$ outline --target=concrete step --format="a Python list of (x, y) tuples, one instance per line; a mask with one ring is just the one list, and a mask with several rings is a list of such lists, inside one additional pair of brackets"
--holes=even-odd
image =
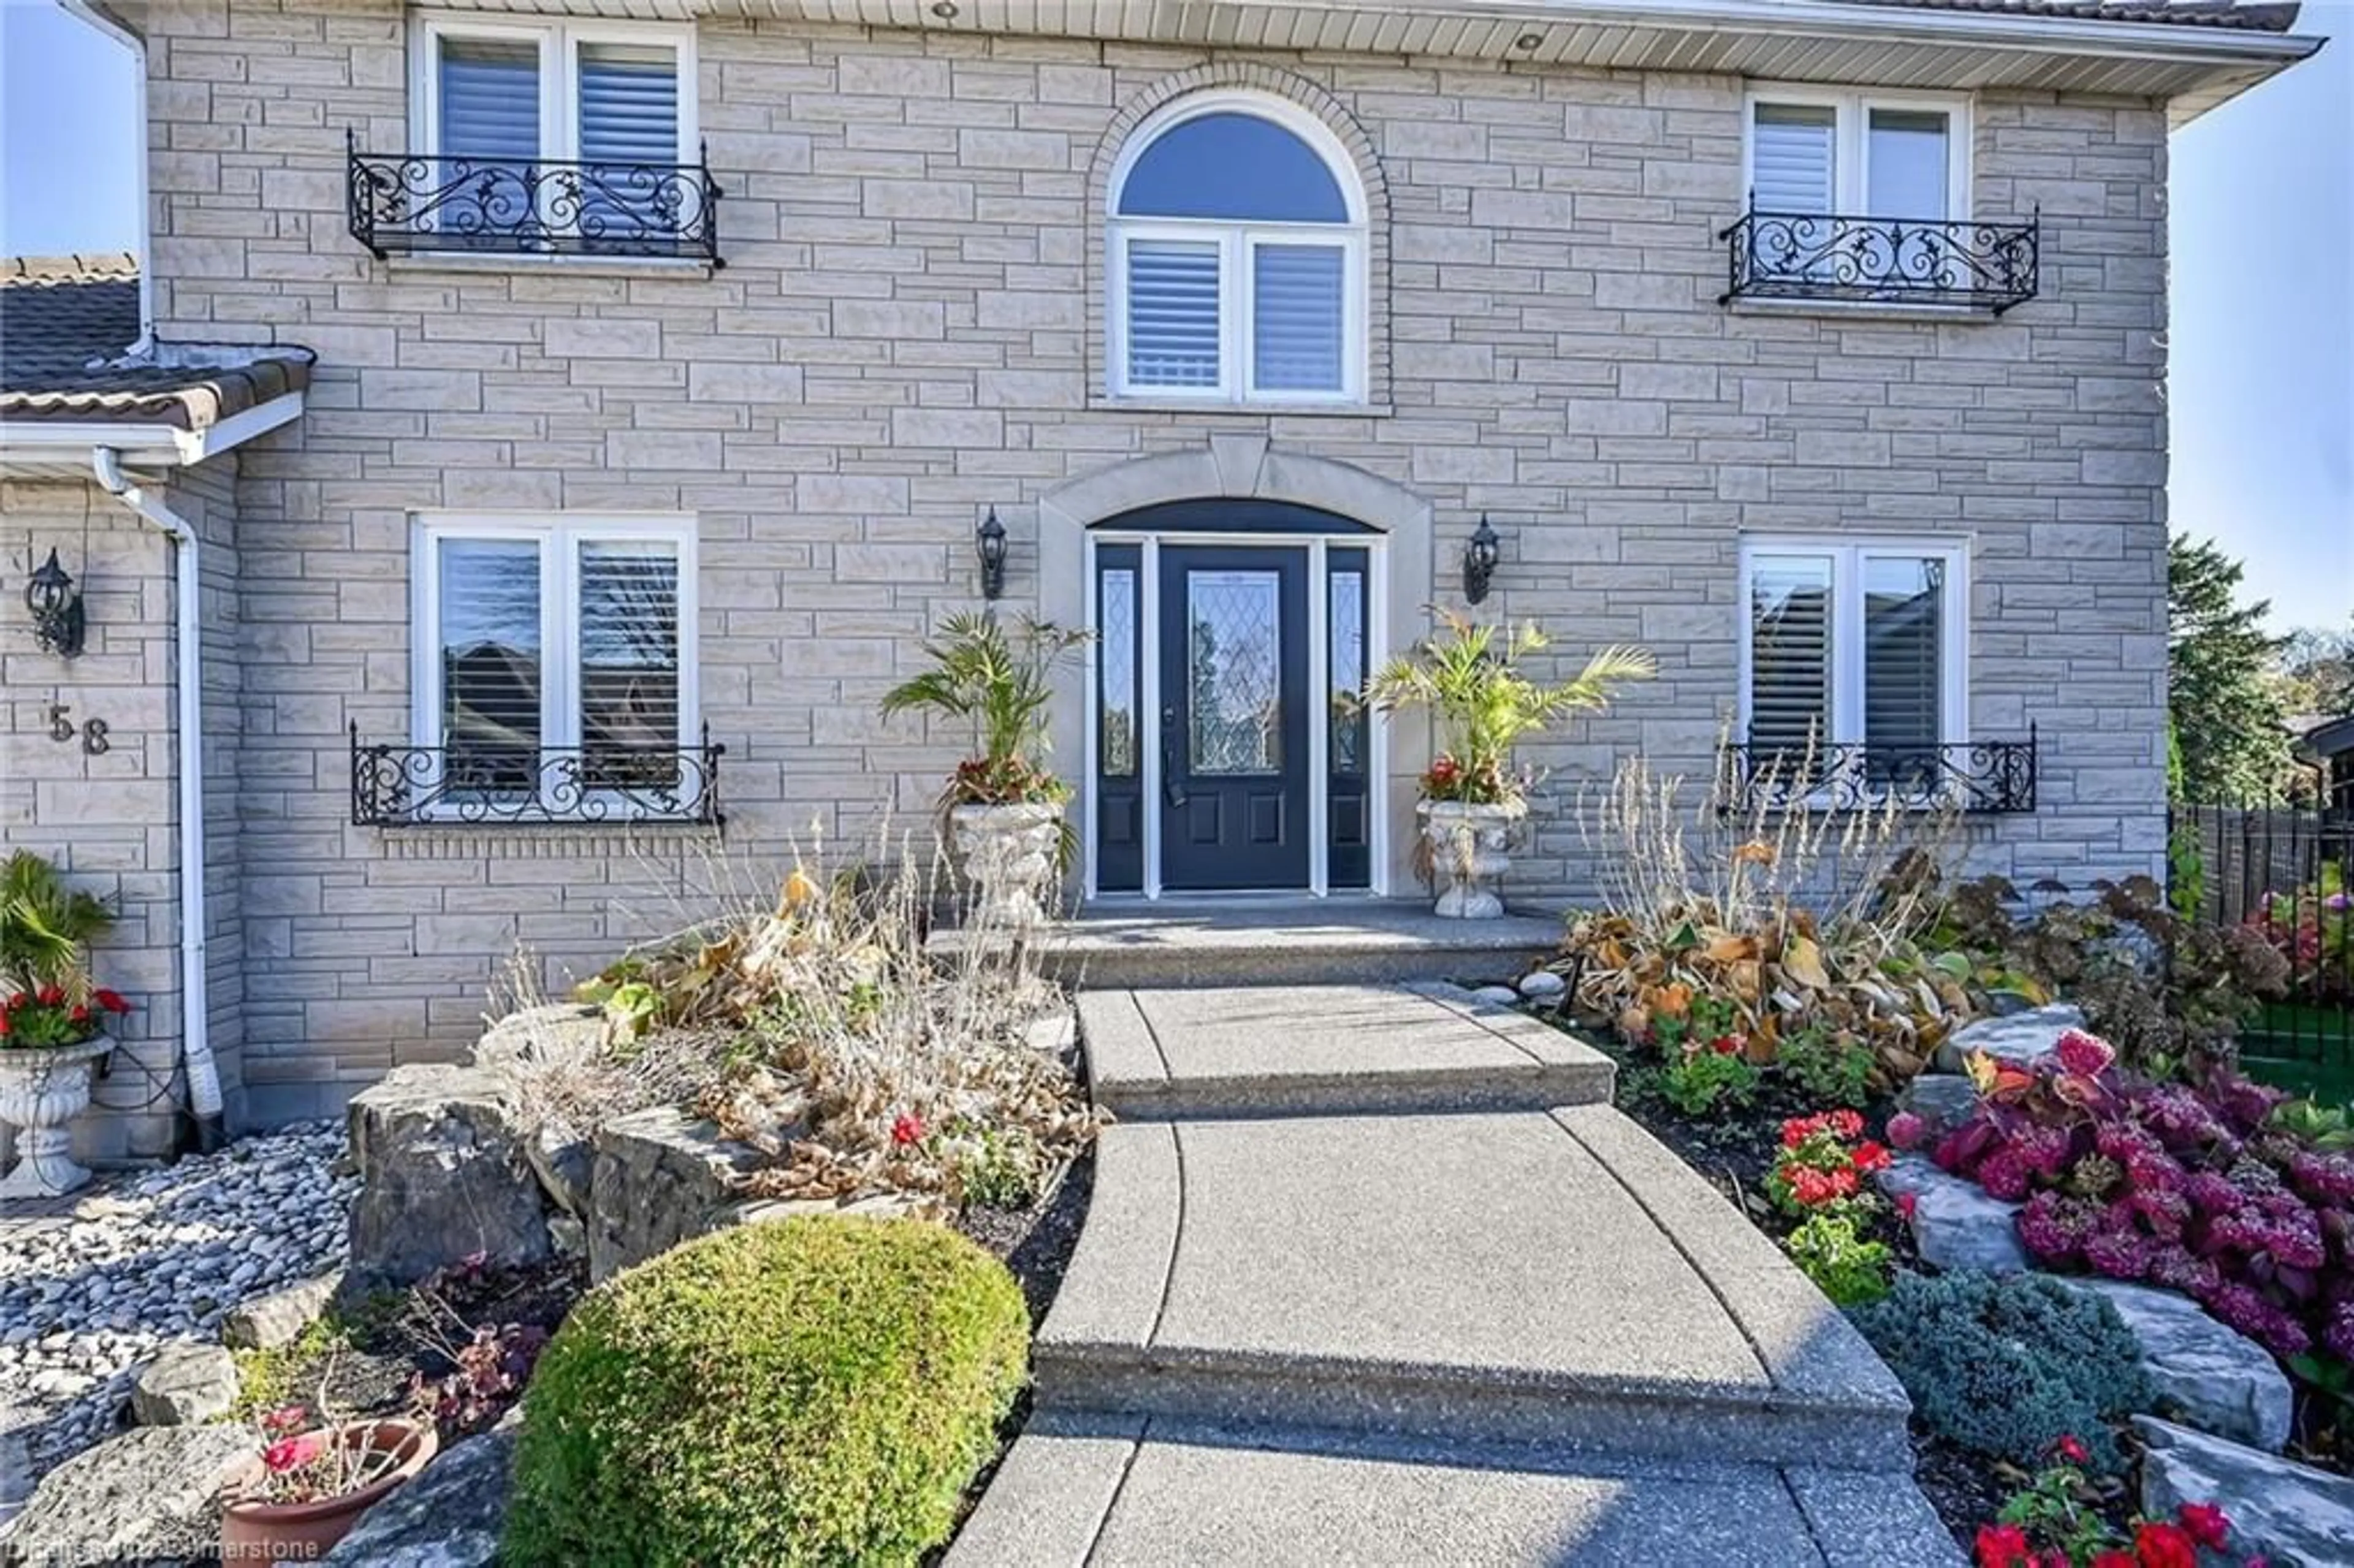
[(1448, 980), (1476, 984), (1513, 980), (1559, 947), (1563, 930), (1559, 918), (1512, 914), (1492, 920), (1441, 919), (1422, 900), (1281, 900), (1097, 904), (1052, 932), (1053, 964), (1057, 976), (1084, 989), (1207, 987)]
[(1032, 1419), (948, 1555), (949, 1568), (1310, 1568), (1479, 1564), (1487, 1568), (1962, 1568), (1964, 1558), (1911, 1482), (1850, 1471), (1654, 1460), (1629, 1464), (1531, 1465), (1526, 1456), (1406, 1439), (1348, 1437), (1313, 1430), (1133, 1418), (1102, 1421), (1045, 1414)]
[(1419, 981), (1405, 985), (1275, 986), (1242, 989), (1084, 991), (1077, 1001), (1097, 1101), (1124, 1119), (1479, 1109), (1529, 1109), (1609, 1102), (1616, 1069), (1610, 1059), (1574, 1037), (1508, 1007), (1486, 1003), (1447, 981)]
[(1445, 1439), (1583, 1460), (1658, 1458), (1903, 1472), (1910, 1465), (1903, 1391), (1845, 1320), (1762, 1234), (1672, 1154), (1606, 1106), (1559, 1109), (1121, 1123), (1104, 1133), (1087, 1226), (1033, 1354), (1037, 1408), (1214, 1423), (1246, 1422)]

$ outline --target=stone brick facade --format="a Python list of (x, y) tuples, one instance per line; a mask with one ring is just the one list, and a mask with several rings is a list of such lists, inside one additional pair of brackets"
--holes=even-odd
[[(1999, 321), (1724, 310), (1722, 226), (1741, 210), (1744, 83), (1739, 79), (1140, 47), (706, 19), (697, 28), (701, 124), (718, 181), (724, 267), (374, 259), (345, 232), (344, 132), (383, 151), (408, 138), (404, 9), (393, 0), (157, 0), (148, 18), (156, 326), (162, 337), (305, 344), (320, 354), (303, 419), (246, 448), (234, 477), (239, 571), (221, 586), (237, 658), (236, 808), (222, 907), (242, 945), (240, 1020), (245, 1110), (264, 1118), (324, 1109), (392, 1064), (451, 1051), (469, 1036), (493, 975), (519, 945), (556, 980), (700, 908), (714, 885), (769, 875), (795, 841), (859, 846), (885, 819), (919, 827), (958, 738), (875, 714), (938, 616), (976, 603), (972, 527), (992, 505), (1013, 532), (1008, 607), (1064, 603), (1079, 562), (1042, 553), (1041, 500), (1076, 479), (1222, 440), (1348, 466), (1427, 503), (1427, 545), (1392, 560), (1405, 603), (1454, 599), (1463, 541), (1485, 512), (1505, 540), (1491, 610), (1552, 626), (1568, 660), (1606, 641), (1651, 647), (1662, 673), (1611, 714), (1531, 753), (1553, 777), (1518, 891), (1565, 897), (1583, 883), (1568, 800), (1638, 747), (1664, 768), (1704, 770), (1734, 698), (1741, 532), (1950, 535), (1972, 549), (1970, 719), (1981, 736), (2041, 736), (2041, 809), (1974, 828), (1979, 857), (2026, 877), (2154, 870), (2162, 856), (2164, 662), (2164, 106), (2144, 101), (1988, 91), (1974, 105), (1976, 210), (2043, 220), (2042, 294)], [(726, 756), (726, 836), (351, 827), (346, 736), (407, 737), (412, 514), (439, 508), (691, 512), (699, 524), (701, 708)], [(1209, 412), (1111, 399), (1101, 375), (1103, 186), (1121, 129), (1182, 90), (1249, 85), (1309, 107), (1341, 136), (1374, 197), (1370, 398), (1328, 412)], [(93, 761), (25, 737), (35, 702), (14, 697), (8, 826), (51, 838), (94, 818), (74, 860), (123, 882), (136, 959), (169, 985), (168, 827), (160, 551), (99, 500), (89, 510), (123, 577), (99, 634), (122, 748)], [(63, 777), (104, 785), (50, 815)]]

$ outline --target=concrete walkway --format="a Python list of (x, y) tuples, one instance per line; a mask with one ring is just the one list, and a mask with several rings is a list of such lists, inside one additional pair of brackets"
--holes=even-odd
[(1035, 1415), (950, 1554), (951, 1564), (1327, 1563), (1940, 1565), (1961, 1560), (1910, 1478), (1903, 1393), (1846, 1322), (1753, 1226), (1669, 1151), (1608, 1107), (1611, 1063), (1565, 1034), (1447, 987), (1333, 986), (1084, 993), (1080, 1013), (1099, 1097), (1124, 1118), (1103, 1135), (1087, 1227), (1034, 1351)]

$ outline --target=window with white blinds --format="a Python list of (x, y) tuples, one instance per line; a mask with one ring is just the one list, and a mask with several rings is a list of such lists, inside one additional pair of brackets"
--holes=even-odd
[[(693, 519), (549, 519), (438, 517), (419, 522), (417, 615), (419, 745), (441, 747), (446, 783), (458, 789), (507, 794), (540, 791), (560, 776), (591, 789), (671, 787), (681, 776), (678, 752), (695, 743)], [(578, 770), (551, 764), (552, 754), (579, 753)]]
[(1754, 211), (1768, 215), (1927, 220), (1962, 219), (1967, 217), (1968, 116), (1967, 101), (1828, 91), (1818, 88), (1759, 89), (1750, 101), (1745, 179)]
[(1965, 586), (1967, 546), (1952, 541), (1833, 542), (1750, 537), (1743, 543), (1742, 592), (1745, 614), (1740, 700), (1742, 736), (1755, 758), (1792, 767), (1811, 750), (1858, 744), (1894, 756), (1967, 738)]
[(692, 161), (695, 143), (693, 28), (651, 24), (571, 22), (537, 25), (435, 16), (419, 19), (414, 101), (428, 107), (417, 143), (434, 154), (524, 164), (535, 162), (675, 165)]
[(1123, 152), (1111, 185), (1108, 305), (1112, 392), (1220, 400), (1351, 401), (1363, 397), (1365, 260), (1364, 202), (1353, 165), (1329, 129), (1293, 104), (1255, 94), (1221, 91), (1183, 98), (1146, 121)]

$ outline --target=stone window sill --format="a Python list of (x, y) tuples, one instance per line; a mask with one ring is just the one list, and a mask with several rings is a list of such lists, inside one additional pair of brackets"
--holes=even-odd
[(1725, 307), (1730, 314), (1766, 317), (1797, 317), (1843, 321), (1995, 324), (2004, 320), (1989, 310), (1967, 305), (1775, 298), (1734, 300)]
[(716, 270), (712, 262), (690, 258), (460, 253), (456, 252), (401, 252), (387, 257), (383, 265), (395, 273), (448, 272), (624, 278), (709, 279)]
[(1091, 411), (1197, 415), (1201, 416), (1380, 418), (1391, 416), (1395, 411), (1391, 404), (1361, 401), (1337, 402), (1329, 400), (1255, 398), (1244, 402), (1151, 397), (1115, 396), (1097, 393), (1090, 397), (1088, 407)]

